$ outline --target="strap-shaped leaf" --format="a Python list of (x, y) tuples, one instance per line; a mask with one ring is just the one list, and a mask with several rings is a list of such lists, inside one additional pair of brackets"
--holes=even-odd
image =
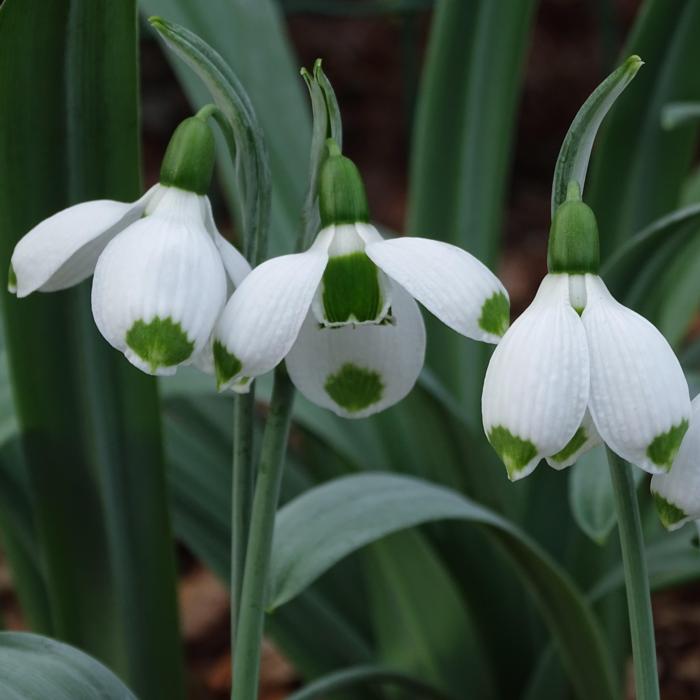
[(137, 700), (130, 690), (108, 669), (93, 658), (70, 646), (42, 636), (25, 633), (0, 633), (0, 696), (5, 700), (26, 700), (30, 698), (48, 698), (58, 700)]
[(537, 602), (560, 648), (563, 661), (580, 698), (616, 698), (615, 685), (607, 651), (598, 623), (570, 580), (538, 545), (507, 520), (453, 491), (414, 478), (377, 473), (341, 478), (307, 492), (279, 511), (276, 527), (270, 593), (270, 608), (274, 608), (292, 599), (335, 563), (368, 543), (405, 528), (441, 519), (457, 519), (485, 526), (508, 554)]
[(585, 181), (594, 140), (602, 121), (618, 97), (632, 80), (643, 63), (639, 56), (633, 55), (605, 79), (593, 92), (578, 111), (565, 137), (556, 162), (552, 187), (551, 208), (552, 215), (566, 198), (566, 191), (569, 182), (576, 181), (583, 193)]
[(225, 116), (225, 120), (217, 119), (224, 133), (235, 168), (238, 192), (242, 205), (237, 213), (246, 238), (245, 255), (254, 263), (260, 262), (265, 256), (271, 204), (271, 180), (266, 145), (252, 105), (243, 87), (231, 69), (220, 55), (193, 32), (155, 16), (149, 21), (173, 51), (194, 70), (208, 88), (212, 97)]

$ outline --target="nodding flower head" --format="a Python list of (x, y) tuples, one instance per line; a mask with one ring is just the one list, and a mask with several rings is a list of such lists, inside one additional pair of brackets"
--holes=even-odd
[(230, 299), (215, 329), (214, 345), (219, 385), (244, 392), (253, 378), (267, 372), (286, 357), (289, 374), (300, 391), (312, 401), (345, 417), (361, 418), (393, 405), (411, 390), (424, 363), (425, 327), (415, 299), (454, 330), (470, 338), (497, 343), (509, 324), (509, 301), (504, 286), (482, 263), (465, 251), (449, 244), (421, 238), (403, 237), (385, 240), (371, 223), (363, 183), (355, 165), (331, 141), (319, 180), (319, 202), (322, 228), (307, 252), (270, 259), (254, 270)]
[(52, 292), (71, 287), (93, 275), (92, 308), (97, 327), (105, 338), (137, 367), (151, 374), (173, 374), (179, 365), (191, 363), (211, 352), (210, 337), (215, 322), (226, 300), (227, 286), (237, 286), (250, 269), (244, 258), (220, 235), (213, 221), (211, 206), (205, 194), (211, 178), (214, 150), (212, 134), (203, 119), (196, 117), (185, 120), (174, 133), (163, 162), (160, 182), (134, 203), (105, 200), (90, 201), (72, 206), (39, 223), (17, 243), (10, 264), (10, 290), (22, 298), (35, 291)]
[(617, 454), (652, 474), (669, 471), (688, 425), (690, 403), (687, 383), (677, 358), (661, 333), (640, 315), (615, 300), (598, 274), (598, 232), (594, 214), (581, 200), (577, 185), (571, 184), (567, 200), (556, 213), (552, 223), (548, 255), (549, 274), (544, 278), (533, 302), (513, 324), (493, 354), (487, 370), (482, 397), (483, 424), (488, 439), (505, 464), (510, 480), (520, 479), (531, 473), (542, 458), (558, 470), (574, 463), (581, 454), (602, 441)]

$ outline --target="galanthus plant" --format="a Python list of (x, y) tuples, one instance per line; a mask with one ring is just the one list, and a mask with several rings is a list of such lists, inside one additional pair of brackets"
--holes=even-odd
[(598, 229), (593, 211), (582, 201), (578, 184), (571, 182), (566, 201), (557, 209), (551, 225), (548, 252), (548, 274), (543, 280), (533, 302), (509, 329), (493, 354), (486, 373), (482, 398), (483, 425), (488, 439), (504, 463), (511, 481), (530, 475), (542, 458), (558, 470), (573, 464), (581, 454), (602, 441), (617, 455), (651, 473), (669, 472), (689, 422), (690, 408), (688, 385), (677, 358), (662, 334), (646, 319), (615, 300), (600, 277)]
[(76, 285), (94, 274), (92, 289), (92, 310), (97, 327), (108, 342), (124, 354), (131, 363), (149, 374), (173, 375), (178, 366), (195, 362), (204, 370), (212, 369), (210, 334), (227, 298), (227, 288), (239, 284), (251, 268), (245, 259), (217, 230), (207, 194), (214, 161), (214, 142), (205, 111), (182, 122), (174, 133), (161, 166), (160, 181), (133, 204), (101, 199), (74, 205), (39, 223), (18, 242), (11, 258), (9, 289), (21, 298), (35, 291), (54, 292)]
[(319, 204), (322, 228), (306, 252), (274, 258), (257, 267), (234, 293), (223, 312), (214, 332), (214, 354), (219, 387), (245, 391), (255, 377), (268, 372), (286, 357), (287, 369), (294, 384), (308, 399), (347, 418), (360, 418), (380, 411), (400, 401), (412, 388), (424, 363), (425, 329), (415, 298), (453, 330), (469, 338), (492, 343), (498, 342), (509, 324), (509, 300), (504, 286), (487, 267), (466, 251), (446, 243), (422, 238), (404, 237), (385, 240), (371, 223), (363, 183), (354, 162), (342, 155), (336, 143), (328, 141), (328, 155), (322, 167), (319, 185)]
[(660, 520), (668, 530), (675, 530), (691, 520), (700, 520), (700, 394), (692, 400), (690, 425), (682, 441), (670, 473), (654, 475), (651, 480), (651, 490)]

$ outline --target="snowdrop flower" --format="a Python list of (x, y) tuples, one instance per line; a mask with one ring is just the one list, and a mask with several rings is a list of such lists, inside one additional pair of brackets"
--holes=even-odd
[(548, 271), (531, 305), (512, 325), (492, 355), (485, 379), (482, 397), (483, 425), (489, 441), (504, 462), (511, 481), (528, 476), (543, 457), (557, 470), (573, 464), (581, 454), (603, 440), (617, 455), (653, 474), (669, 471), (688, 424), (690, 409), (688, 386), (678, 360), (660, 332), (644, 318), (615, 300), (599, 276), (598, 230), (593, 212), (581, 200), (578, 185), (571, 183), (566, 201), (555, 213), (549, 238)]
[(651, 480), (651, 490), (659, 517), (663, 525), (670, 530), (677, 529), (690, 520), (700, 520), (700, 394), (692, 400), (690, 426), (682, 441), (670, 473), (653, 476)]
[(107, 200), (90, 201), (72, 206), (39, 223), (18, 242), (12, 256), (10, 268), (10, 290), (22, 298), (35, 291), (52, 292), (74, 286), (94, 273), (92, 292), (92, 310), (97, 327), (109, 343), (122, 352), (136, 367), (150, 374), (172, 375), (178, 366), (200, 359), (205, 364), (212, 328), (227, 299), (227, 277), (234, 286), (251, 270), (246, 261), (216, 230), (206, 192), (210, 182), (214, 156), (213, 136), (204, 119), (192, 116), (177, 128), (165, 154), (159, 183), (133, 204)]
[(286, 357), (291, 380), (308, 399), (344, 417), (358, 418), (376, 413), (399, 401), (412, 389), (424, 362), (425, 328), (415, 298), (453, 329), (467, 337), (497, 343), (509, 324), (509, 303), (506, 289), (484, 265), (466, 252), (446, 243), (411, 237), (385, 240), (369, 222), (367, 200), (358, 170), (350, 160), (342, 156), (335, 142), (329, 142), (329, 154), (319, 176), (319, 202), (322, 229), (307, 252), (270, 259), (251, 272), (229, 301), (215, 329), (214, 352), (219, 386), (245, 392), (252, 379), (271, 370)]

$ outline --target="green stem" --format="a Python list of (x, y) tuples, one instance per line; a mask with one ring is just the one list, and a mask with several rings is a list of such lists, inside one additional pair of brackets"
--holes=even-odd
[(232, 700), (254, 700), (257, 696), (259, 668), (265, 609), (265, 600), (275, 518), (279, 495), (294, 395), (294, 388), (283, 366), (277, 366), (271, 402), (262, 443), (250, 523), (250, 532), (247, 549), (234, 656)]
[(637, 700), (659, 700), (659, 691), (654, 629), (647, 567), (641, 522), (635, 486), (631, 466), (608, 449), (608, 458), (618, 520), (618, 525), (624, 570), (634, 665), (636, 694)]
[(235, 640), (237, 622), (242, 590), (244, 569), (253, 497), (254, 477), (252, 460), (253, 444), (253, 428), (254, 388), (250, 393), (236, 397), (234, 408), (234, 437), (233, 460), (232, 499), (231, 585), (231, 641)]

